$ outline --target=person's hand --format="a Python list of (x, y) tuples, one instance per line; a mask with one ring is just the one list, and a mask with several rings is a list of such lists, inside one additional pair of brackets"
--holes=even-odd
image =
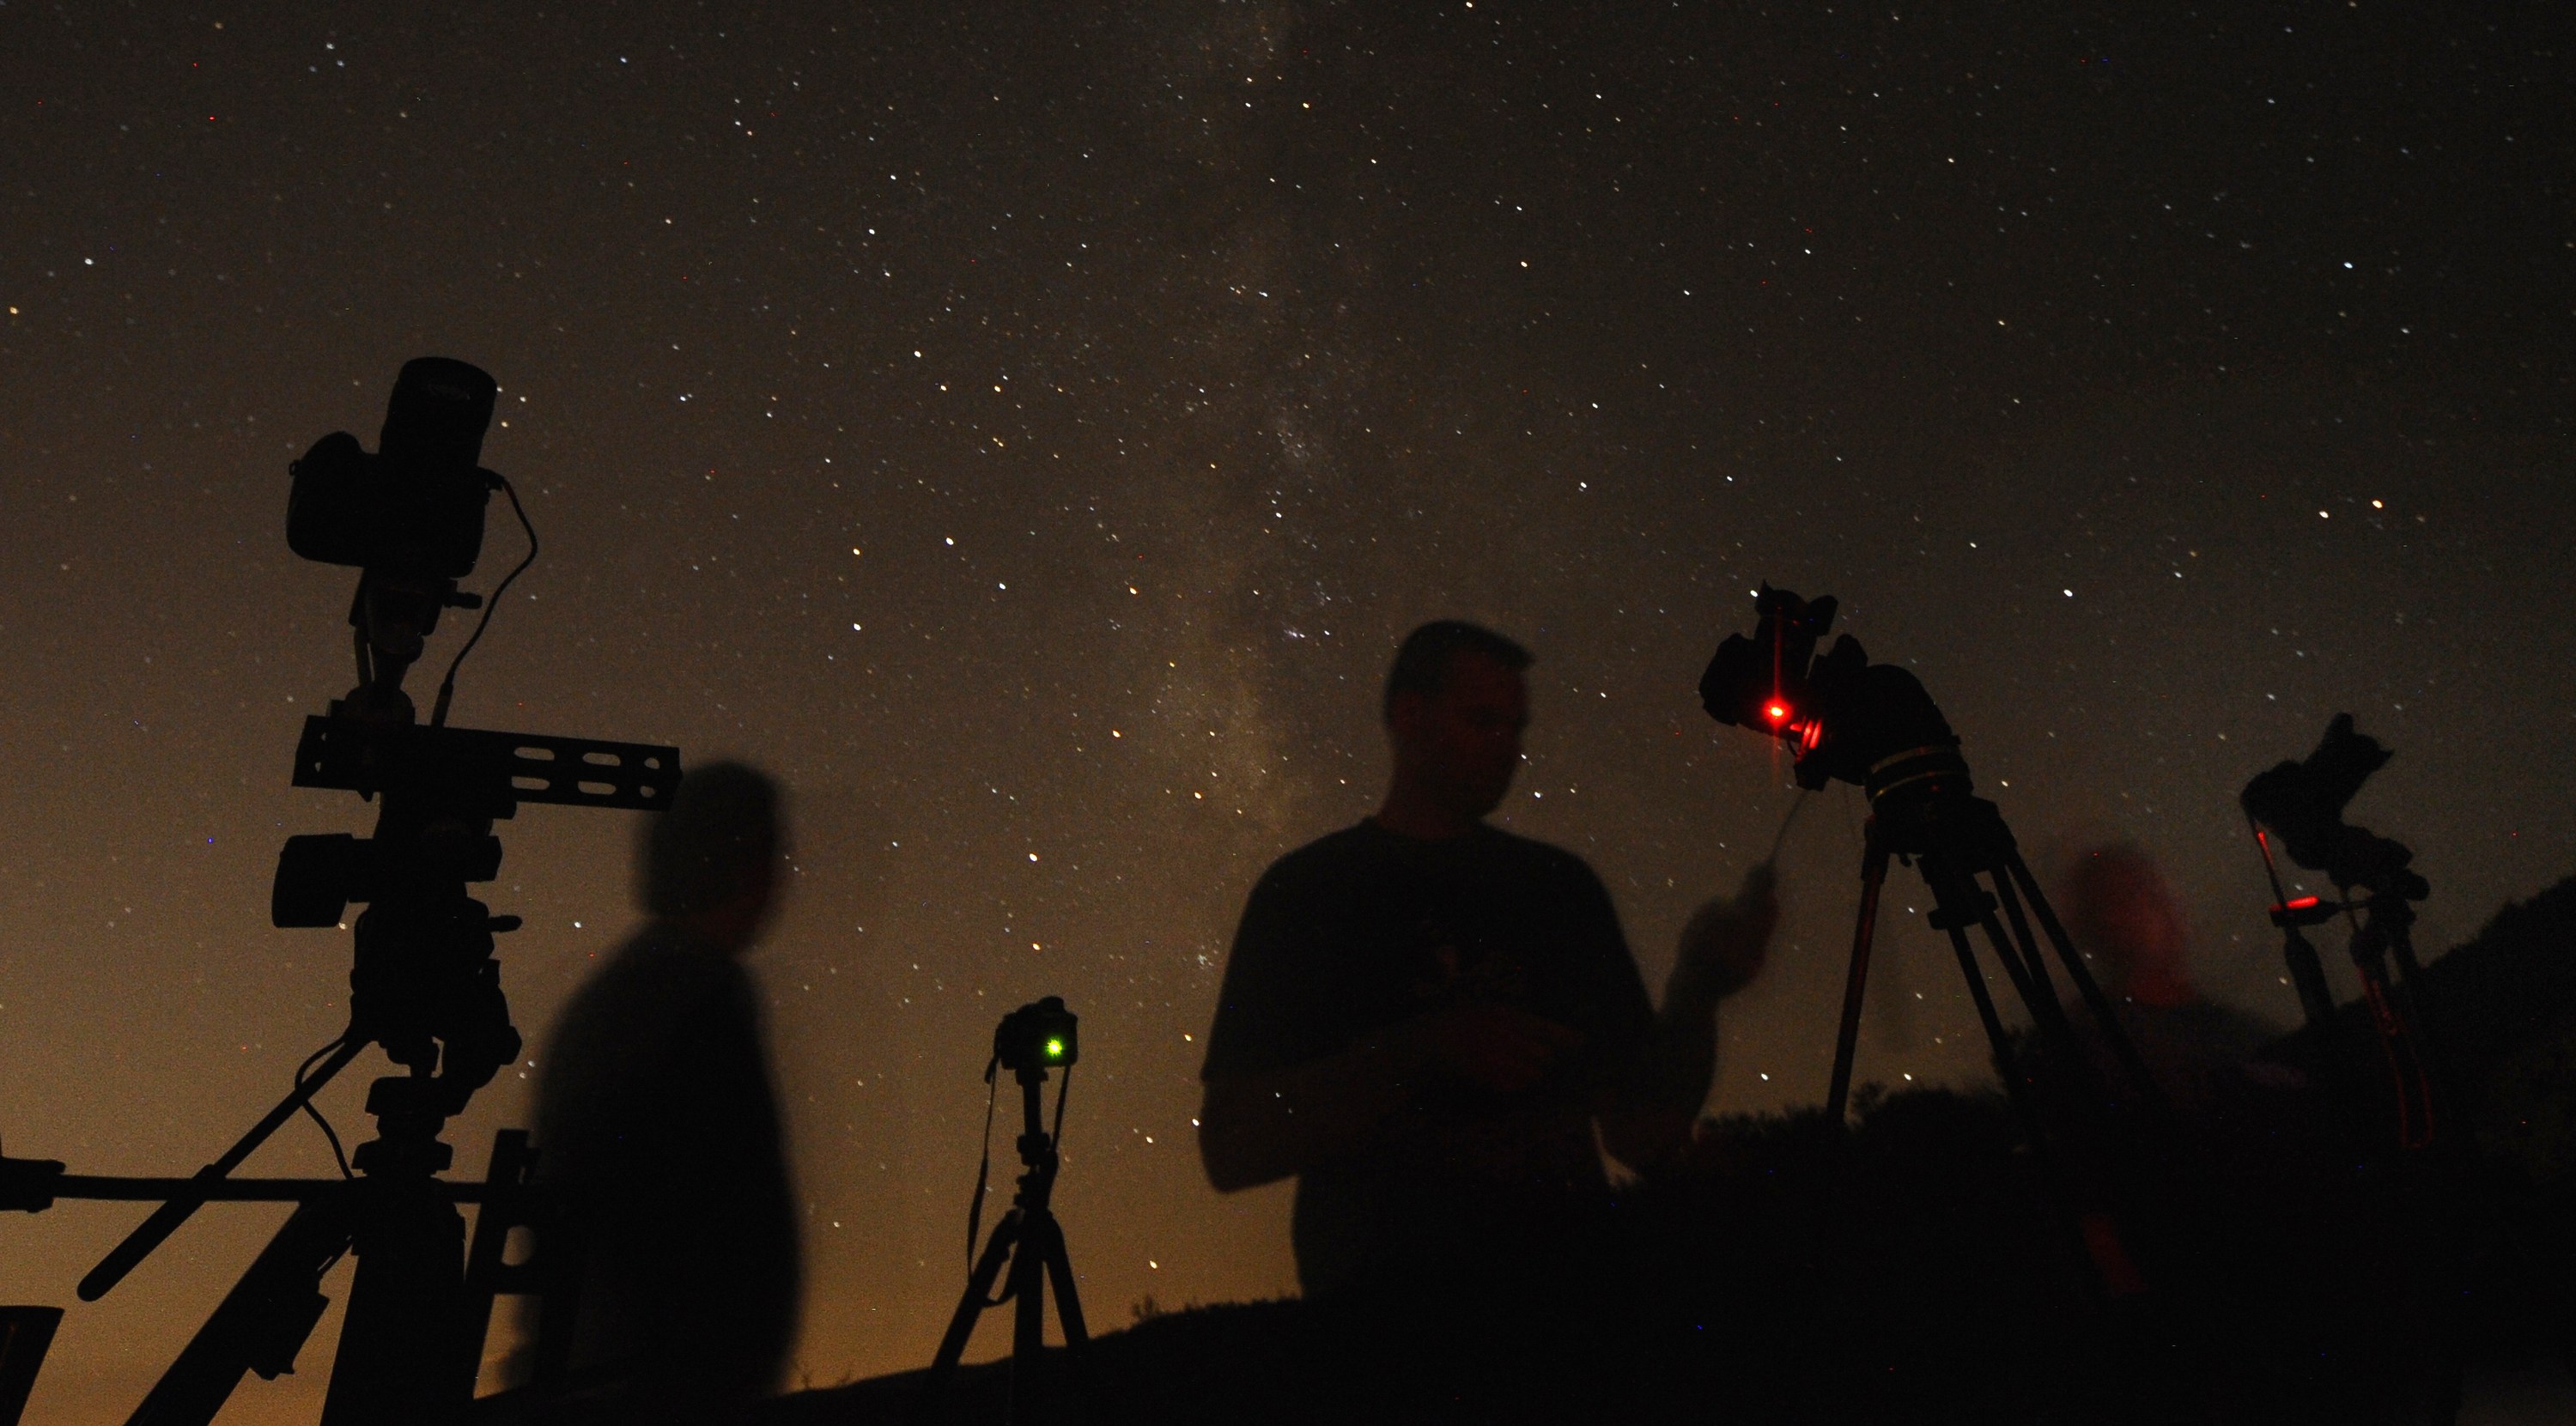
[(1733, 897), (1712, 899), (1695, 913), (1683, 932), (1673, 983), (1675, 990), (1719, 1000), (1740, 990), (1758, 976), (1767, 958), (1767, 949), (1779, 917), (1776, 876), (1767, 861), (1751, 868)]
[(1404, 1025), (1405, 1046), (1419, 1065), (1444, 1077), (1492, 1091), (1507, 1093), (1528, 1089), (1539, 1083), (1561, 1058), (1583, 1044), (1583, 1034), (1560, 1023), (1514, 1007), (1488, 1002), (1473, 1002), (1427, 1013)]

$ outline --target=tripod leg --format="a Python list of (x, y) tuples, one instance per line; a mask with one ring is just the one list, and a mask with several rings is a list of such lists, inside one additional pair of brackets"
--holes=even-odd
[[(2034, 1022), (2046, 1028), (2047, 1012), (2040, 1008), (2041, 994), (2021, 954), (2021, 948), (2006, 938), (1991, 911), (1987, 910), (1975, 916), (1975, 922), (1985, 933), (1988, 943), (2017, 996), (2030, 1011)], [(1980, 885), (1972, 879), (1967, 879), (1961, 899), (1973, 906), (1984, 906), (1986, 896)]]
[(2159, 1116), (2170, 1113), (2162, 1088), (2123, 1027), (2112, 1004), (2079, 955), (2018, 849), (2010, 853), (2005, 866), (2026, 897), (2031, 911), (2095, 1019), (2105, 1040), (2142, 1099)]
[(2009, 957), (2021, 971), (2015, 981), (2034, 1022), (2064, 1052), (2074, 1055), (2078, 1048), (2073, 1026), (2048, 971), (2044, 950), (2033, 935), (2007, 872), (1999, 870), (1993, 873), (1996, 898), (2009, 919), (2010, 933), (1990, 910), (1982, 921), (1983, 931), (1999, 957)]
[[(2035, 990), (2046, 999), (2059, 1026), (2071, 1030), (2058, 997), (2041, 942), (2033, 932), (2008, 867), (1993, 873), (1995, 893), (2009, 924), (2012, 941), (2020, 950)], [(1997, 930), (1990, 924), (1989, 935), (1997, 935)]]
[(2398, 974), (2384, 985), (2390, 1004), (2411, 1042), (2414, 1065), (2414, 1088), (2423, 1121), (2423, 1142), (2430, 1143), (2436, 1132), (2443, 1099), (2440, 1047), (2427, 1029), (2417, 988), (2423, 973), (2411, 943), (2412, 910), (2400, 897), (2375, 895), (2365, 910), (2367, 931), (2385, 945), (2397, 964)]
[[(83, 1301), (95, 1301), (111, 1289), (192, 1216), (205, 1199), (179, 1197), (164, 1202), (82, 1279), (76, 1291)], [(344, 1031), (343, 1040), (330, 1056), (217, 1160), (198, 1171), (197, 1178), (212, 1180), (226, 1177), (334, 1077), (368, 1047), (369, 1042)]]
[(1963, 925), (1952, 922), (1949, 936), (1991, 1046), (1998, 1076), (2003, 1082), (2009, 1104), (2029, 1146), (2059, 1223), (2070, 1269), (2081, 1276), (2089, 1295), (2097, 1304), (2105, 1291), (2124, 1292), (2135, 1289), (2126, 1279), (2134, 1276), (2108, 1217), (2081, 1211), (2071, 1197), (2071, 1186), (2046, 1137), (2033, 1091), (2012, 1054), (2009, 1039)]
[(351, 1220), (346, 1197), (336, 1194), (299, 1205), (128, 1420), (128, 1426), (207, 1426), (246, 1373), (254, 1370), (269, 1378), (288, 1371), (325, 1305), (317, 1282), (350, 1244)]
[(2353, 960), (2364, 991), (2364, 999), (2390, 1072), (2399, 1147), (2412, 1150), (2427, 1148), (2433, 1140), (2433, 1106), (2427, 1074), (2410, 1023), (2400, 1011), (2377, 953), (2364, 954), (2361, 937), (2356, 936)]
[(1015, 1207), (997, 1223), (984, 1251), (970, 1275), (969, 1282), (935, 1356), (927, 1383), (935, 1392), (951, 1379), (983, 1309), (992, 1303), (988, 1295), (1020, 1238), (1024, 1220), (1023, 1212)]
[[(2049, 1035), (2068, 1028), (2053, 999), (2040, 988), (2046, 983), (2031, 972), (2035, 948), (2026, 963), (2020, 948), (2007, 938), (1993, 911), (1996, 903), (1976, 877), (1945, 856), (1928, 852), (1919, 862), (1936, 902), (1932, 923), (1949, 934), (1994, 1052), (1996, 1068), (2017, 1097), (2026, 1091), (2028, 1083), (2011, 1056), (2008, 1036), (1977, 961), (1966, 929), (1971, 923), (1981, 927), (2037, 1028)], [(1993, 873), (1998, 887), (2004, 887), (2005, 873)]]
[(1845, 1122), (1870, 954), (1889, 854), (1873, 819), (1866, 828), (1861, 897), (1858, 910), (1827, 1105), (1827, 1121), (1837, 1126)]
[(469, 1332), (480, 1333), (480, 1323), (473, 1320), (465, 1277), (466, 1229), (460, 1214), (425, 1177), (416, 1181), (371, 1179), (359, 1181), (353, 1248), (358, 1260), (321, 1418), (322, 1426), (432, 1426), (464, 1407), (473, 1399), (475, 1356), (467, 1347)]
[(1045, 1264), (1056, 1297), (1059, 1320), (1068, 1345), (1077, 1348), (1087, 1344), (1088, 1334), (1061, 1228), (1051, 1214), (1045, 1218)]
[(1067, 1347), (1058, 1384), (1073, 1411), (1058, 1410), (1052, 1414), (1057, 1422), (1087, 1421), (1090, 1402), (1085, 1363), (1087, 1356), (1088, 1334), (1062, 1229), (1051, 1213), (1043, 1215), (1040, 1240), (1031, 1246), (1040, 1250), (1043, 1266), (1055, 1295), (1057, 1314)]
[(1042, 1419), (1047, 1390), (1043, 1332), (1046, 1269), (1044, 1235), (1049, 1219), (1034, 1215), (1024, 1226), (1020, 1251), (1014, 1257), (1010, 1273), (1014, 1312), (1013, 1348), (1008, 1417), (1013, 1426), (1034, 1426)]
[(479, 1367), (501, 1281), (505, 1276), (504, 1253), (510, 1229), (530, 1223), (526, 1212), (514, 1199), (514, 1191), (523, 1188), (534, 1166), (535, 1155), (529, 1147), (527, 1130), (499, 1130), (487, 1168), (485, 1201), (479, 1209), (466, 1260), (467, 1313), (470, 1320), (466, 1357)]
[(1990, 1045), (1996, 1070), (2004, 1085), (2011, 1105), (2036, 1153), (2044, 1154), (2046, 1140), (2028, 1086), (2012, 1054), (2008, 1033), (2002, 1022), (1983, 971), (1975, 957), (1965, 926), (1956, 918), (1945, 918), (1953, 949)]

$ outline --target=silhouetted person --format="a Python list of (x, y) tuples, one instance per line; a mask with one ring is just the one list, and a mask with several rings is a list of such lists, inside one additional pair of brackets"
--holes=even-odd
[(1599, 1145), (1631, 1167), (1656, 1164), (1684, 1142), (1704, 1102), (1714, 1068), (1716, 1005), (1757, 973), (1777, 911), (1767, 870), (1749, 877), (1736, 903), (1716, 903), (1693, 920), (1659, 1015), (1650, 1002), (1605, 888), (1576, 855), (1486, 825), (1521, 762), (1528, 652), (1492, 631), (1445, 620), (1413, 631), (1395, 659), (1382, 705), (1394, 756), (1390, 788), (1377, 815), (1290, 853), (1269, 868), (1249, 897), (1225, 972), (1205, 1062), (1200, 1148), (1211, 1182), (1229, 1192), (1296, 1175), (1293, 1238), (1301, 1283), (1310, 1297), (1387, 1285), (1457, 1286), (1456, 1269), (1510, 1266), (1522, 1252), (1544, 1253), (1550, 1224), (1578, 1219), (1608, 1196)]
[(686, 773), (671, 809), (647, 823), (640, 847), (642, 900), (650, 918), (573, 997), (540, 1060), (536, 1134), (541, 1174), (573, 1217), (586, 1258), (571, 1357), (574, 1379), (618, 1421), (723, 1421), (777, 1386), (794, 1336), (800, 1297), (799, 1245), (783, 1139), (756, 990), (737, 958), (759, 938), (773, 911), (784, 846), (779, 789), (761, 772), (721, 762)]
[[(2126, 1031), (2170, 1096), (2187, 1112), (2219, 1111), (2237, 1096), (2257, 1051), (2281, 1032), (2249, 1015), (2207, 999), (2192, 982), (2188, 965), (2188, 928), (2181, 907), (2150, 856), (2132, 843), (2114, 842), (2086, 849), (2070, 863), (2063, 878), (2063, 916), (2076, 945), (2102, 965), (2104, 986)], [(2284, 1072), (2271, 1068), (2262, 1078), (2276, 1082)]]

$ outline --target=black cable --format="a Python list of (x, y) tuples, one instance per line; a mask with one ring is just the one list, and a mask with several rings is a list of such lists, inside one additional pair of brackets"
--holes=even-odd
[[(336, 1132), (324, 1116), (315, 1107), (308, 1096), (302, 1101), (301, 1110), (309, 1116), (325, 1136), (345, 1180), (354, 1176)], [(302, 1092), (308, 1074), (314, 1065), (342, 1046), (348, 1040), (348, 1032), (344, 1032), (312, 1053), (297, 1069), (293, 1081), (296, 1090)]]
[(341, 1046), (348, 1039), (348, 1032), (344, 1030), (341, 1034), (312, 1053), (298, 1067), (293, 1077), (294, 1086), (300, 1090), (312, 1066)]
[(456, 674), (465, 657), (472, 652), (486, 631), (508, 588), (533, 562), (540, 550), (537, 536), (514, 488), (507, 479), (496, 474), (493, 478), (508, 498), (528, 540), (528, 548), (524, 557), (501, 582), (486, 602), (476, 629), (451, 662), (438, 691), (430, 722), (433, 727), (444, 726), (452, 699)]
[(1775, 839), (1763, 863), (1776, 867), (1777, 861), (1788, 834), (1809, 797), (1808, 790), (1801, 788), (1775, 835)]
[(302, 1109), (313, 1121), (325, 1136), (344, 1179), (353, 1179), (354, 1175), (335, 1131), (326, 1119), (307, 1100)]

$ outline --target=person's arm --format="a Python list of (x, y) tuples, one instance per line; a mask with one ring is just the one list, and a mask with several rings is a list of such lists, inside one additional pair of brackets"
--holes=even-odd
[(1760, 971), (1779, 912), (1772, 869), (1764, 863), (1751, 869), (1734, 898), (1710, 900), (1687, 923), (1661, 1006), (1644, 1043), (1613, 1087), (1611, 1101), (1600, 1117), (1604, 1142), (1611, 1155), (1633, 1168), (1657, 1164), (1683, 1146), (1704, 1104), (1714, 1075), (1717, 1046), (1716, 1014), (1720, 1002), (1748, 984)]
[(1321, 1058), (1267, 1072), (1208, 1081), (1199, 1120), (1199, 1149), (1212, 1185), (1230, 1193), (1301, 1173), (1319, 1164), (1366, 1149), (1391, 1130), (1425, 1083), (1449, 1079), (1508, 1093), (1534, 1086), (1582, 1037), (1565, 1026), (1507, 1006), (1474, 1002), (1392, 1024), (1359, 1044)]

